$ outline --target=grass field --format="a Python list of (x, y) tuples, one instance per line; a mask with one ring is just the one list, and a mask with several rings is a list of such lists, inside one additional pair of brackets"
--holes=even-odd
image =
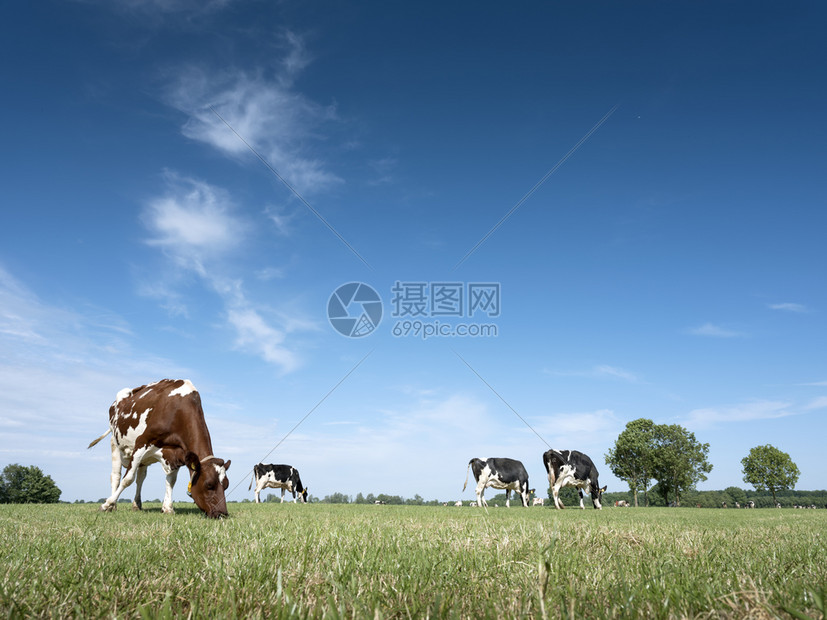
[(161, 515), (159, 505), (149, 504), (141, 514), (122, 504), (114, 514), (100, 514), (93, 505), (1, 506), (0, 614), (5, 617), (163, 618), (198, 617), (427, 617), (730, 618), (823, 617), (823, 592), (827, 582), (827, 510), (613, 509), (557, 512), (546, 508), (477, 509), (449, 507), (259, 504), (230, 504), (231, 518), (217, 522), (203, 518), (192, 504), (179, 504), (176, 516)]

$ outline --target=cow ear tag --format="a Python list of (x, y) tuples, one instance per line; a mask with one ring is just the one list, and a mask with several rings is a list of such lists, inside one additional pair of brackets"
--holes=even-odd
[(188, 484), (187, 495), (191, 497), (191, 490), (192, 484), (191, 480)]
[(196, 469), (194, 464), (195, 463), (191, 464), (191, 469), (194, 471)]

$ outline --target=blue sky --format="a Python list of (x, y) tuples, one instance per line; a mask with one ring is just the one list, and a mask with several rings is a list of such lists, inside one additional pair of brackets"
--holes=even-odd
[[(107, 410), (118, 390), (166, 377), (189, 378), (200, 389), (216, 455), (232, 459), (230, 499), (244, 499), (251, 465), (261, 461), (296, 465), (312, 494), (375, 492), (451, 500), (459, 498), (469, 458), (507, 455), (525, 462), (534, 487), (545, 487), (541, 455), (548, 445), (590, 453), (610, 490), (624, 490), (602, 459), (628, 421), (641, 417), (684, 425), (710, 446), (711, 474), (699, 489), (743, 486), (740, 461), (753, 446), (770, 443), (789, 453), (802, 471), (798, 489), (827, 488), (821, 452), (827, 408), (825, 148), (824, 7), (819, 4), (725, 3), (536, 3), (512, 11), (500, 3), (440, 4), (215, 2), (131, 0), (114, 8), (104, 2), (14, 3), (2, 8), (2, 226), (0, 230), (0, 463), (37, 464), (54, 478), (68, 501), (108, 495), (109, 449), (85, 447), (107, 428)], [(498, 316), (393, 316), (396, 283), (500, 284)], [(383, 318), (371, 335), (343, 337), (327, 321), (328, 300), (340, 284), (368, 283), (383, 300)], [(454, 330), (460, 325), (494, 325), (496, 337), (393, 335), (414, 318)], [(150, 470), (145, 498), (162, 496), (162, 473)]]

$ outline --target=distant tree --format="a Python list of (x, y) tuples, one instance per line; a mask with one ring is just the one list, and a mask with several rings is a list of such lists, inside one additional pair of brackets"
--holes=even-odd
[(61, 492), (50, 476), (44, 474), (41, 469), (35, 466), (24, 467), (18, 464), (10, 464), (4, 468), (0, 476), (0, 503), (58, 503)]
[(733, 486), (725, 488), (724, 493), (728, 494), (734, 504), (736, 502), (743, 506), (747, 503), (748, 499), (746, 493), (743, 489)]
[(642, 491), (646, 497), (649, 485), (653, 477), (653, 459), (655, 432), (655, 424), (651, 419), (641, 418), (627, 423), (625, 430), (620, 433), (613, 448), (605, 455), (605, 459), (614, 475), (627, 483), (632, 494), (634, 506), (638, 506), (638, 492)]
[(350, 503), (350, 497), (344, 493), (336, 492), (332, 494), (325, 497), (322, 502), (326, 503), (341, 504), (345, 504)]
[[(578, 492), (574, 487), (566, 486), (561, 489), (558, 495), (558, 499), (566, 506), (570, 507), (575, 505), (579, 506), (580, 497)], [(550, 487), (548, 490), (548, 502), (550, 506), (554, 506), (553, 494)], [(517, 501), (519, 502), (519, 497)], [(504, 494), (503, 499), (504, 501)]]
[(712, 465), (706, 460), (710, 444), (698, 442), (693, 433), (678, 425), (655, 425), (652, 476), (658, 480), (658, 489), (667, 505), (674, 501), (674, 505), (679, 506), (682, 492), (693, 488), (698, 481), (707, 479), (706, 474), (712, 470)]
[(772, 494), (774, 504), (777, 500), (776, 491), (787, 489), (793, 489), (798, 480), (800, 473), (798, 468), (787, 453), (783, 452), (771, 445), (767, 444), (763, 446), (758, 446), (751, 449), (749, 455), (742, 460), (744, 481), (754, 486), (757, 491), (769, 490)]
[(359, 492), (356, 497), (354, 501), (355, 504), (363, 504), (367, 503), (365, 499), (365, 498), (361, 492)]

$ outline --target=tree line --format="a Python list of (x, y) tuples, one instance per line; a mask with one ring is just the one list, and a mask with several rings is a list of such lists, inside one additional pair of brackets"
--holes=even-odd
[[(692, 504), (688, 494), (694, 493), (697, 482), (706, 480), (713, 466), (707, 459), (709, 444), (698, 441), (693, 433), (678, 425), (660, 425), (645, 417), (629, 422), (605, 457), (606, 462), (615, 476), (628, 484), (633, 506), (639, 506), (639, 493), (643, 494), (645, 505), (667, 505), (680, 506), (682, 498)], [(771, 445), (753, 447), (742, 460), (743, 480), (759, 491), (768, 491), (772, 496), (772, 505), (776, 506), (778, 491), (794, 488), (800, 473), (790, 456)], [(655, 503), (652, 494), (659, 499)]]

